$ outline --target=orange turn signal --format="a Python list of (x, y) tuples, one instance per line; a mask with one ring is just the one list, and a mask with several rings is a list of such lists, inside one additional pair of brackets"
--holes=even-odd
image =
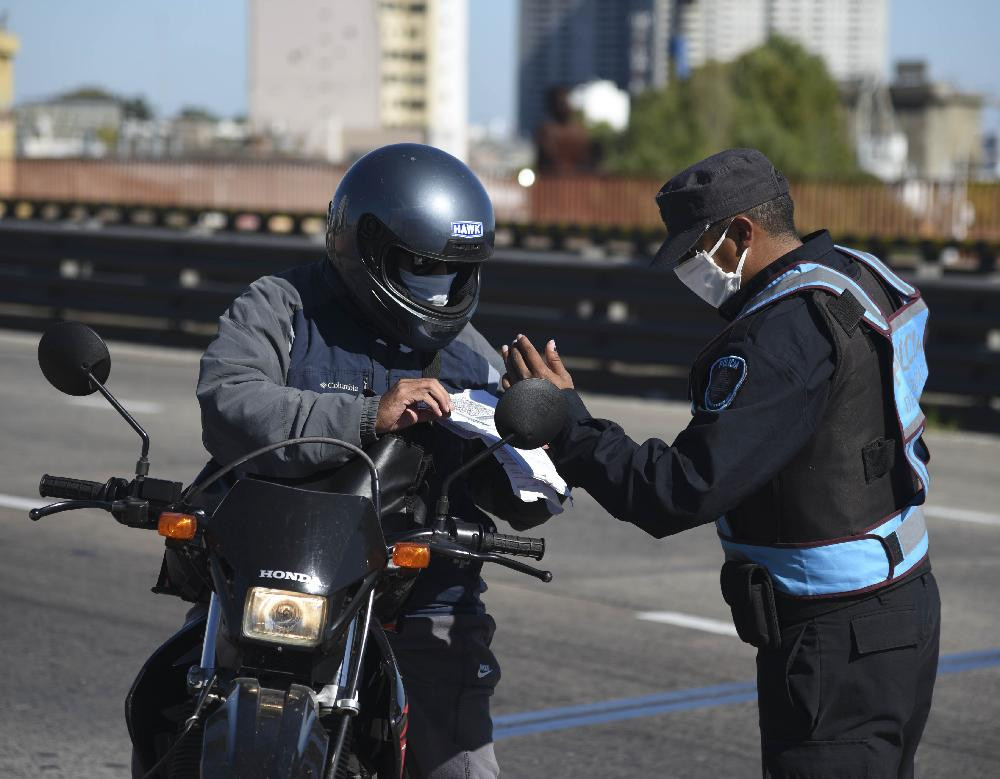
[(394, 545), (392, 557), (393, 563), (398, 567), (415, 569), (428, 567), (430, 560), (430, 550), (428, 545), (424, 543), (412, 542), (400, 542)]
[(195, 516), (181, 513), (165, 512), (160, 515), (158, 523), (158, 532), (161, 536), (181, 540), (189, 540), (193, 538), (197, 529), (197, 520)]

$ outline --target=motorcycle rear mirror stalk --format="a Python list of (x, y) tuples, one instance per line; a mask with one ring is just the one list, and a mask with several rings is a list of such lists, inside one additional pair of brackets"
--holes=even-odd
[(58, 390), (71, 396), (86, 396), (98, 391), (141, 438), (141, 452), (135, 468), (136, 481), (140, 483), (133, 486), (133, 493), (137, 496), (142, 481), (149, 472), (148, 456), (150, 441), (148, 433), (104, 385), (110, 374), (110, 355), (107, 345), (93, 329), (79, 322), (68, 321), (58, 323), (47, 329), (40, 340), (38, 348), (38, 362), (45, 378)]

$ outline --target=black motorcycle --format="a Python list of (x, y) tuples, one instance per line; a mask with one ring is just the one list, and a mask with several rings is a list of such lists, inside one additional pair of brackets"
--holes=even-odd
[[(366, 452), (349, 443), (326, 437), (292, 438), (251, 452), (190, 485), (149, 477), (149, 436), (104, 386), (110, 372), (110, 355), (104, 341), (86, 325), (66, 321), (48, 329), (39, 343), (39, 363), (45, 377), (60, 391), (76, 396), (100, 392), (143, 439), (134, 479), (112, 478), (104, 483), (44, 475), (40, 481), (40, 495), (62, 500), (29, 513), (32, 520), (73, 509), (103, 508), (124, 526), (156, 530), (203, 575), (208, 602), (146, 662), (126, 700), (126, 718), (133, 745), (133, 762), (144, 777), (252, 777), (273, 778), (405, 777), (407, 706), (405, 689), (382, 623), (433, 553), (465, 561), (493, 562), (549, 582), (552, 574), (501, 555), (544, 556), (544, 540), (493, 533), (482, 527), (458, 521), (448, 514), (448, 488), (453, 479), (506, 443), (530, 450), (552, 438), (565, 414), (563, 398), (548, 381), (527, 379), (505, 392), (494, 415), (501, 439), (445, 479), (432, 521), (420, 529), (384, 536), (378, 470)], [(343, 447), (368, 469), (368, 496), (319, 491), (252, 478), (238, 478), (215, 508), (207, 509), (201, 495), (257, 456), (281, 447), (317, 443)]]

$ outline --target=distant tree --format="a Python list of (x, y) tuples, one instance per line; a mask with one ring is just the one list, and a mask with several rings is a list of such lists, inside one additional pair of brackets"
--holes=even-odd
[(850, 143), (836, 85), (820, 58), (809, 54), (796, 43), (777, 37), (728, 64), (709, 63), (693, 71), (689, 78), (639, 95), (633, 104), (629, 128), (614, 140), (605, 140), (605, 169), (615, 173), (667, 176), (725, 147), (750, 146), (762, 150), (790, 178), (850, 178), (860, 175)]
[(193, 121), (200, 121), (211, 122), (218, 121), (219, 117), (210, 111), (201, 107), (191, 106), (184, 106), (178, 113), (178, 118)]
[(129, 119), (146, 120), (152, 119), (154, 115), (153, 111), (144, 97), (138, 95), (131, 98), (123, 98), (121, 102), (125, 117)]
[(153, 118), (153, 112), (143, 95), (138, 95), (129, 98), (117, 95), (103, 88), (95, 86), (83, 86), (59, 95), (59, 99), (70, 100), (80, 100), (111, 101), (119, 103), (123, 110), (125, 118), (145, 120)]
[(100, 87), (92, 86), (84, 86), (66, 92), (58, 96), (60, 99), (73, 100), (95, 100), (116, 101), (118, 98), (112, 93)]

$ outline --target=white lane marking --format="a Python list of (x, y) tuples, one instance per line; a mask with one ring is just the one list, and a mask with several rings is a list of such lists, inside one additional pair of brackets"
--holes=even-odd
[(39, 498), (31, 499), (5, 494), (0, 494), (0, 507), (4, 507), (19, 510), (29, 511), (34, 508), (46, 505), (45, 499)]
[(925, 506), (923, 511), (928, 517), (953, 520), (1000, 527), (1000, 516), (978, 511), (945, 507)]
[[(120, 403), (130, 412), (142, 414), (153, 414), (160, 413), (163, 409), (163, 404), (150, 401), (120, 399)], [(81, 407), (114, 410), (112, 406), (100, 395), (91, 395), (93, 396), (73, 397), (68, 398), (67, 402), (72, 405)]]
[(700, 617), (671, 611), (636, 612), (636, 618), (641, 620), (669, 624), (719, 634), (737, 636), (736, 629), (731, 623), (713, 619)]

